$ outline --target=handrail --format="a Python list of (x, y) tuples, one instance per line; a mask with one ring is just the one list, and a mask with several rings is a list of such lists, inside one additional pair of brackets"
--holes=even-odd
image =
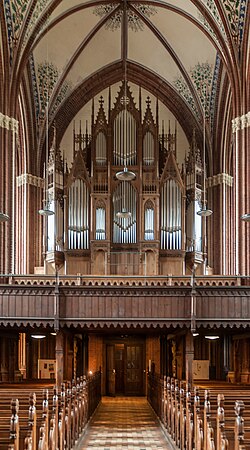
[[(0, 274), (0, 285), (27, 285), (52, 286), (56, 285), (63, 286), (108, 286), (110, 287), (115, 286), (158, 287), (176, 287), (174, 286), (188, 287), (192, 287), (192, 276), (190, 275), (180, 276), (168, 274), (164, 276), (160, 275), (151, 276), (137, 275), (84, 275), (80, 274), (76, 275), (61, 275), (57, 274), (53, 275), (21, 274)], [(213, 286), (218, 287), (231, 287), (250, 286), (250, 276), (235, 276), (231, 275), (227, 276), (223, 275), (204, 275), (195, 277), (195, 288), (200, 288)]]

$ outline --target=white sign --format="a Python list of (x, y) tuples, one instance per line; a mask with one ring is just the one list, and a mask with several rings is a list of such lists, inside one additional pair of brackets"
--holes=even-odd
[(193, 375), (193, 379), (205, 380), (209, 380), (209, 360), (193, 360), (192, 365)]

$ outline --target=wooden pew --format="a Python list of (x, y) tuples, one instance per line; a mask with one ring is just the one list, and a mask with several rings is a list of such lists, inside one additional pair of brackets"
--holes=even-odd
[[(48, 389), (36, 388), (36, 392), (30, 392), (28, 385), (25, 385), (25, 389), (19, 390), (17, 385), (13, 387), (9, 386), (1, 393), (1, 386), (0, 390), (0, 450), (58, 450), (70, 449), (75, 445), (89, 418), (89, 413), (94, 411), (100, 399), (100, 387), (101, 383), (100, 372), (88, 380), (83, 377), (79, 378), (71, 383), (65, 384), (63, 383), (60, 390), (56, 387)], [(17, 400), (11, 400), (11, 413), (6, 411), (6, 405), (9, 410), (9, 399), (14, 395), (20, 396), (20, 402)], [(89, 400), (91, 400), (91, 406), (89, 409)]]

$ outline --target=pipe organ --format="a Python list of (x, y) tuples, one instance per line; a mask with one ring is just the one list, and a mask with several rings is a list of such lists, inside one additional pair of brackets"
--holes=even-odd
[[(172, 134), (169, 126), (168, 134), (164, 132), (164, 126), (159, 134), (159, 110), (157, 101), (155, 115), (152, 110), (150, 98), (146, 99), (145, 113), (142, 112), (142, 98), (140, 89), (137, 107), (129, 85), (123, 82), (111, 108), (111, 89), (109, 93), (108, 115), (105, 113), (103, 96), (100, 98), (97, 112), (92, 101), (91, 134), (81, 132), (81, 125), (77, 133), (74, 127), (72, 153), (74, 159), (70, 168), (63, 164), (59, 147), (51, 149), (49, 172), (51, 182), (48, 187), (56, 193), (50, 201), (56, 216), (47, 218), (46, 260), (48, 265), (53, 259), (49, 254), (54, 252), (54, 261), (64, 273), (101, 274), (129, 274), (137, 275), (164, 274), (184, 274), (188, 267), (189, 262), (188, 255), (201, 251), (202, 224), (201, 219), (196, 213), (200, 202), (199, 192), (199, 180), (202, 175), (202, 171), (196, 144), (194, 139), (183, 167), (179, 169), (177, 159), (176, 130)], [(115, 175), (125, 168), (134, 173), (133, 179), (120, 179)], [(151, 261), (145, 266), (140, 261)], [(60, 259), (56, 256), (60, 250)]]

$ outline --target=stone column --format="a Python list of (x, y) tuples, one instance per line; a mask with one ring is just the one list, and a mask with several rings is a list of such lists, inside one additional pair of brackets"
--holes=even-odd
[(250, 116), (250, 111), (240, 116), (236, 117), (232, 122), (232, 129), (234, 137), (234, 188), (235, 196), (234, 200), (235, 206), (235, 234), (234, 238), (235, 244), (235, 271), (236, 275), (248, 275), (249, 271), (249, 245), (250, 239), (249, 234), (249, 223), (244, 223), (242, 216), (246, 214), (250, 214), (250, 203), (249, 180), (250, 182), (249, 166)]
[(185, 356), (186, 376), (186, 382), (191, 384), (190, 385), (194, 384), (193, 383), (193, 374), (192, 365), (194, 358), (194, 339), (192, 334), (190, 330), (188, 330), (186, 335), (185, 348)]
[[(208, 204), (213, 208), (213, 215), (207, 223), (208, 231), (207, 235), (210, 236), (207, 243), (208, 261), (212, 266), (215, 274), (220, 274), (227, 275), (232, 273), (230, 261), (231, 261), (233, 252), (233, 243), (230, 238), (233, 232), (232, 222), (228, 220), (229, 214), (233, 215), (233, 206), (231, 201), (233, 188), (233, 177), (227, 173), (219, 173), (207, 179), (208, 193)], [(213, 234), (213, 230), (217, 230), (217, 232)]]
[(56, 366), (56, 384), (59, 388), (64, 379), (64, 335), (62, 330), (61, 330), (57, 332), (56, 337), (56, 346), (55, 350)]
[(18, 132), (18, 121), (12, 117), (10, 117), (0, 112), (0, 182), (0, 212), (9, 215), (9, 222), (0, 223), (0, 246), (1, 250), (0, 255), (0, 273), (15, 273), (15, 210), (15, 173), (16, 151), (16, 136)]

